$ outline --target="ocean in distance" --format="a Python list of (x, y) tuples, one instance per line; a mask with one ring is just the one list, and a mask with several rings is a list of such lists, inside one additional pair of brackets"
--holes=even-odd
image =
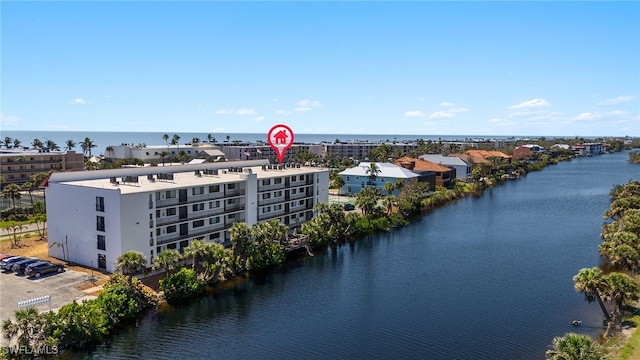
[[(0, 135), (0, 141), (7, 137), (20, 139), (22, 146), (29, 147), (34, 139), (39, 139), (44, 142), (51, 139), (63, 150), (67, 140), (72, 140), (79, 144), (74, 149), (78, 152), (82, 151), (79, 145), (88, 136), (97, 147), (93, 151), (94, 155), (103, 154), (107, 146), (127, 144), (165, 145), (163, 138), (164, 132), (103, 132), (81, 131), (21, 131), (1, 130)], [(423, 140), (462, 141), (472, 139), (498, 139), (521, 138), (523, 136), (453, 135), (397, 135), (391, 134), (387, 135), (347, 134), (295, 134), (295, 143), (310, 143), (333, 142), (337, 139), (341, 141), (363, 141), (374, 142)], [(227, 140), (227, 135), (231, 141), (238, 140), (244, 142), (250, 142), (267, 141), (267, 133), (211, 133), (217, 142), (221, 143)], [(193, 138), (199, 138), (201, 142), (207, 140), (208, 133), (200, 132), (166, 132), (171, 138), (176, 133), (180, 138), (180, 144), (190, 143)]]

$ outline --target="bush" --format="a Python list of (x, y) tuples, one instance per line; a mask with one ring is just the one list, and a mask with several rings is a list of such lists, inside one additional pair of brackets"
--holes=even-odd
[(164, 293), (164, 297), (167, 302), (171, 304), (176, 304), (184, 301), (196, 295), (204, 293), (206, 283), (198, 278), (197, 274), (193, 269), (183, 268), (181, 270), (165, 279), (160, 280), (160, 288)]

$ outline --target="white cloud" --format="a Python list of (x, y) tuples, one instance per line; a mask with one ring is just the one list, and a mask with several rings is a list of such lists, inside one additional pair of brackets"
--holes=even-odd
[(311, 110), (313, 108), (321, 107), (322, 105), (319, 101), (315, 100), (314, 101), (307, 99), (303, 99), (305, 100), (302, 100), (297, 103), (297, 107), (292, 111), (297, 112), (303, 112)]
[(453, 109), (447, 110), (447, 112), (454, 113), (466, 112), (469, 110), (466, 108), (457, 108)]
[(90, 101), (80, 98), (76, 98), (70, 102), (70, 104), (77, 105), (82, 105), (89, 104), (90, 102)]
[(625, 96), (619, 96), (615, 98), (609, 99), (604, 100), (598, 103), (598, 105), (608, 106), (611, 105), (618, 105), (618, 104), (630, 102), (636, 99), (636, 96), (631, 95), (627, 95)]
[(255, 115), (256, 113), (256, 111), (252, 109), (244, 108), (237, 110), (236, 113), (238, 115)]
[(0, 115), (0, 123), (4, 126), (13, 126), (17, 125), (21, 123), (21, 119), (19, 117), (11, 115), (1, 114)]
[(215, 112), (215, 113), (219, 115), (230, 115), (234, 113), (234, 109), (220, 109)]
[(550, 106), (549, 102), (548, 102), (544, 99), (532, 99), (516, 105), (514, 105), (509, 108), (514, 109), (530, 108), (535, 107), (546, 107)]
[(446, 102), (442, 102), (440, 105), (444, 107), (450, 107), (454, 105), (453, 103), (445, 101)]
[(263, 116), (259, 116), (252, 119), (254, 121), (262, 121), (266, 118)]
[(281, 109), (276, 111), (276, 115), (280, 115), (287, 116), (292, 114), (292, 112), (290, 111), (283, 110)]
[(501, 119), (497, 118), (493, 118), (489, 120), (489, 123), (501, 123), (502, 121)]
[(404, 116), (407, 117), (424, 117), (427, 115), (420, 111), (416, 110), (412, 111), (409, 111), (405, 112)]
[(585, 112), (578, 115), (570, 120), (577, 121), (589, 121), (598, 120), (604, 118), (617, 117), (624, 116), (628, 114), (627, 112), (618, 110), (606, 112)]
[(455, 116), (452, 112), (444, 111), (437, 111), (439, 112), (435, 112), (429, 115), (428, 118), (451, 118)]

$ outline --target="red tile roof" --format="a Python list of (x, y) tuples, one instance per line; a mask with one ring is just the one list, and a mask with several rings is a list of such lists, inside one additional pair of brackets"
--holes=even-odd
[(403, 167), (410, 170), (421, 171), (431, 171), (435, 172), (444, 173), (452, 171), (452, 169), (426, 160), (407, 157), (403, 157), (396, 160), (395, 165)]

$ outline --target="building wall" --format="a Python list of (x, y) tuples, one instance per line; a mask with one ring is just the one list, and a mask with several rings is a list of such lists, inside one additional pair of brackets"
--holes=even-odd
[[(149, 190), (140, 189), (145, 183), (112, 184), (106, 179), (100, 187), (68, 183), (50, 182), (46, 190), (49, 231), (49, 246), (56, 242), (65, 243), (68, 259), (60, 247), (50, 247), (50, 256), (113, 272), (120, 254), (130, 251), (140, 251), (148, 260), (147, 266), (151, 266), (153, 258), (166, 249), (181, 250), (197, 238), (222, 243), (229, 241), (229, 228), (236, 222), (246, 222), (249, 226), (261, 221), (276, 219), (294, 228), (311, 219), (314, 206), (320, 202), (328, 203), (329, 170), (304, 172), (282, 169), (269, 171), (259, 176), (248, 169), (222, 170), (218, 177), (199, 177), (199, 183), (180, 184), (180, 176), (196, 178), (193, 172), (177, 174), (175, 183), (163, 183), (161, 189), (148, 181)], [(104, 229), (98, 229), (97, 216), (104, 217)], [(98, 249), (98, 235), (104, 236), (104, 249)], [(103, 207), (96, 206), (96, 197), (104, 198)], [(260, 194), (269, 194), (269, 201), (263, 201)], [(270, 180), (270, 185), (261, 186), (265, 177)], [(282, 192), (280, 197), (272, 196), (278, 191)], [(275, 179), (279, 179), (279, 184), (274, 186)], [(268, 212), (261, 210), (269, 206)]]
[(9, 153), (0, 154), (0, 172), (5, 179), (5, 184), (22, 184), (32, 180), (32, 176), (38, 173), (52, 171), (84, 170), (84, 156), (73, 151), (63, 152), (46, 152), (24, 151), (13, 151)]
[[(345, 185), (340, 188), (340, 195), (354, 195), (360, 192), (363, 188), (367, 187), (374, 186), (380, 190), (382, 194), (387, 194), (384, 188), (385, 184), (388, 182), (395, 184), (397, 180), (396, 178), (386, 177), (377, 177), (375, 181), (371, 182), (370, 178), (367, 176), (339, 175), (344, 179)], [(405, 185), (406, 185), (418, 178), (404, 179)], [(391, 193), (394, 195), (398, 195), (400, 191), (396, 189)]]

